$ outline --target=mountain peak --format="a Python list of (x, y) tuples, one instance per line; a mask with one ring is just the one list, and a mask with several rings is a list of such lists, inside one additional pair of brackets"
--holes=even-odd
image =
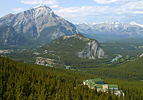
[(139, 24), (133, 21), (131, 21), (130, 24), (132, 25), (136, 25), (142, 27), (143, 27), (143, 25), (141, 24)]
[(130, 24), (132, 25), (136, 25), (137, 23), (133, 21), (131, 21)]
[(43, 40), (43, 43), (46, 43), (61, 36), (66, 35), (72, 35), (78, 33), (78, 32), (75, 26), (71, 23), (60, 17), (53, 12), (51, 8), (45, 5), (42, 4), (36, 7), (31, 8), (25, 11), (21, 12), (17, 14), (12, 15), (8, 15), (2, 18), (0, 18), (0, 26), (5, 25), (9, 26), (14, 27), (15, 31), (18, 33), (22, 34), (22, 35), (27, 37), (27, 38), (39, 41)]
[(53, 10), (51, 8), (45, 5), (41, 4), (35, 7), (32, 8), (37, 9), (48, 9), (49, 11)]

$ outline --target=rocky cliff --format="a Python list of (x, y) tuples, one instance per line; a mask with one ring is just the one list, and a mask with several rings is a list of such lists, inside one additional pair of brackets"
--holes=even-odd
[(82, 51), (77, 53), (78, 57), (81, 58), (87, 58), (91, 59), (100, 58), (105, 58), (109, 56), (105, 53), (105, 52), (100, 46), (98, 42), (95, 40), (91, 40), (91, 41), (87, 43), (87, 45)]

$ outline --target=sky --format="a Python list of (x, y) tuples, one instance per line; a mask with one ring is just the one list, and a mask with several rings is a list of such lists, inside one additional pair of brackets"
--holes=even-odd
[(94, 23), (98, 23), (107, 21), (111, 23), (112, 22), (117, 22), (121, 23), (122, 22), (129, 23), (132, 21), (134, 21), (139, 24), (143, 24), (143, 0), (0, 0), (0, 18), (10, 13), (15, 14), (27, 10), (32, 7), (35, 7), (41, 4), (48, 6), (58, 15), (71, 22), (75, 24), (80, 23), (89, 23), (87, 24)]

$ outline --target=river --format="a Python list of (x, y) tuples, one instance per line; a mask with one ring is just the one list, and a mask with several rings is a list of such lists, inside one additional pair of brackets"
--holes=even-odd
[(120, 55), (116, 57), (111, 60), (111, 62), (117, 61), (119, 57), (120, 58), (123, 56), (121, 55)]

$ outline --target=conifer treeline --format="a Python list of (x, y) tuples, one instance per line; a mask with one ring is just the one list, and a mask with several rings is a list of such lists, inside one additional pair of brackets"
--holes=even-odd
[(93, 100), (96, 98), (109, 98), (111, 99), (118, 98), (117, 96), (105, 93), (100, 93), (102, 92), (97, 93), (96, 90), (92, 90), (88, 88), (89, 87), (83, 85), (79, 85), (75, 79), (64, 78), (63, 76), (57, 75), (48, 74), (36, 71), (35, 70), (30, 68), (25, 64), (22, 66), (17, 65), (9, 60), (8, 58), (4, 59), (5, 58), (0, 58), (0, 69), (1, 67), (0, 74), (1, 79), (0, 80), (2, 84), (0, 86), (1, 90), (0, 92), (1, 94), (0, 99), (3, 100), (88, 100)]
[[(121, 98), (111, 94), (100, 92), (102, 91), (98, 92), (96, 90), (90, 89), (86, 86), (79, 84), (80, 83), (77, 78), (74, 78), (73, 75), (74, 77), (73, 73), (69, 73), (72, 77), (69, 76), (67, 76), (56, 74), (54, 68), (49, 68), (49, 72), (47, 69), (46, 73), (41, 71), (40, 71), (30, 68), (30, 66), (26, 64), (21, 63), (21, 64), (15, 62), (7, 58), (4, 58), (0, 57), (0, 83), (1, 81), (0, 88), (0, 99), (3, 100), (118, 100), (118, 99), (122, 100), (122, 95)], [(131, 99), (138, 98), (138, 100), (142, 100), (141, 94), (143, 94), (137, 90), (133, 92), (129, 90), (125, 89), (126, 93), (125, 95), (128, 95), (124, 98), (127, 98), (127, 100)], [(132, 96), (133, 94), (138, 95), (136, 96)]]

